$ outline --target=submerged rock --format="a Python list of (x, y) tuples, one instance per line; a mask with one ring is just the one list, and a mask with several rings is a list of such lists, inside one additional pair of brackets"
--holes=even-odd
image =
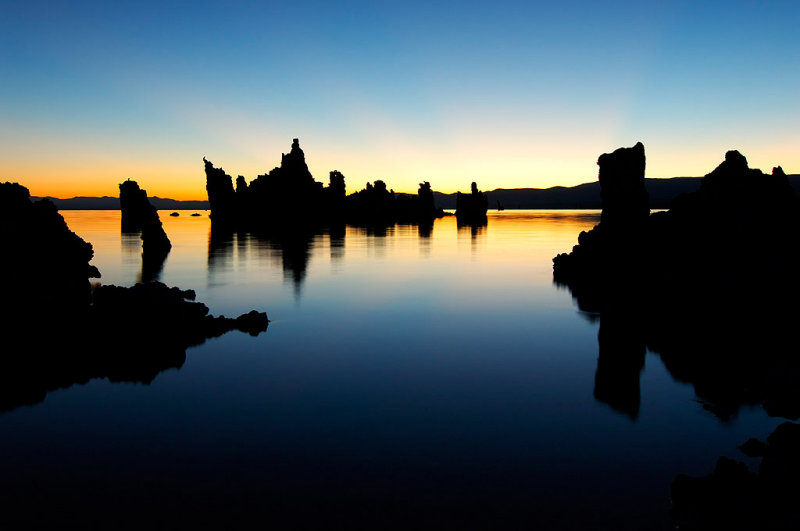
[(175, 287), (171, 288), (160, 282), (138, 283), (130, 288), (114, 286), (99, 286), (94, 290), (91, 314), (94, 323), (109, 337), (122, 337), (129, 336), (129, 340), (143, 348), (159, 343), (184, 349), (190, 346), (202, 343), (205, 339), (218, 336), (232, 330), (238, 330), (254, 335), (267, 330), (268, 321), (266, 313), (253, 311), (234, 319), (209, 315), (209, 309), (203, 303), (193, 302), (196, 294), (193, 290), (181, 290)]

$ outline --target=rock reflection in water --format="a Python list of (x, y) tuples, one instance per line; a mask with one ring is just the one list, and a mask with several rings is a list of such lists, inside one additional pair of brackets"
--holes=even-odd
[(286, 231), (263, 231), (255, 232), (224, 230), (212, 224), (208, 242), (208, 269), (211, 276), (231, 270), (234, 262), (234, 249), (236, 253), (236, 260), (244, 262), (250, 254), (263, 257), (271, 261), (278, 260), (281, 265), (285, 280), (293, 283), (296, 297), (300, 298), (304, 281), (314, 247), (327, 241), (332, 261), (339, 261), (344, 258), (345, 230), (341, 227)]

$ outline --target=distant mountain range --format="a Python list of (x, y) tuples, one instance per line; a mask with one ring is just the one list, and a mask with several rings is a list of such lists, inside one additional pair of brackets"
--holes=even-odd
[[(49, 197), (45, 197), (51, 200), (59, 210), (120, 210), (119, 197), (112, 197), (108, 196), (98, 197), (76, 197), (64, 199)], [(208, 201), (199, 200), (187, 201), (181, 201), (167, 198), (149, 197), (149, 201), (159, 210), (208, 210)], [(42, 199), (39, 197), (32, 197), (33, 200)]]
[[(507, 209), (601, 209), (601, 202), (599, 181), (570, 187), (558, 186), (544, 189), (536, 188), (505, 189), (501, 188), (486, 192), (488, 196), (490, 209), (497, 208), (498, 204)], [(669, 208), (670, 201), (679, 194), (695, 191), (699, 186), (701, 177), (677, 177), (664, 179), (647, 178), (645, 182), (650, 198), (650, 208), (661, 209)], [(65, 199), (48, 197), (60, 210), (119, 210), (119, 197), (76, 197)], [(165, 198), (153, 197), (149, 200), (158, 210), (208, 210), (208, 201), (181, 201)], [(447, 194), (433, 192), (437, 206), (446, 209), (456, 209), (456, 193)], [(796, 192), (800, 196), (800, 174), (788, 175), (789, 180)]]
[[(497, 189), (487, 192), (490, 209), (497, 208), (498, 204), (507, 209), (598, 209), (602, 207), (599, 181), (569, 187), (558, 186), (544, 189), (533, 188), (511, 189)], [(650, 199), (650, 209), (668, 209), (672, 199), (682, 193), (694, 192), (699, 187), (701, 177), (678, 177), (674, 178), (646, 178), (645, 183)], [(434, 191), (437, 206), (447, 209), (455, 209), (456, 194), (442, 194)], [(796, 192), (800, 196), (800, 175), (788, 175), (789, 180)]]

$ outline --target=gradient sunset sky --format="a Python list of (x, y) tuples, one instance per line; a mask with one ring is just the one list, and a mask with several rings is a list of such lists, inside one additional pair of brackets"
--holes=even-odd
[(379, 178), (397, 191), (414, 191), (424, 179), (441, 191), (468, 190), (473, 179), (483, 189), (572, 185), (597, 179), (597, 155), (642, 141), (647, 149), (647, 177), (700, 176), (712, 170), (730, 149), (739, 149), (753, 166), (768, 172), (778, 164), (788, 173), (800, 173), (800, 2), (783, 2), (351, 2), (22, 2), (2, 0), (0, 42), (0, 181), (18, 181), (38, 196), (118, 195), (118, 183), (132, 177), (152, 195), (182, 199), (205, 199), (203, 155), (235, 177), (242, 173), (248, 180), (275, 167), (297, 136), (314, 177), (326, 183), (330, 169), (345, 173), (348, 194)]

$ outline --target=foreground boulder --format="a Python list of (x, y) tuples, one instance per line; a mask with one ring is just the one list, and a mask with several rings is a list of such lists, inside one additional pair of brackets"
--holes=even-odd
[(253, 311), (234, 319), (209, 315), (207, 306), (194, 301), (194, 291), (171, 288), (157, 282), (140, 283), (132, 287), (102, 286), (91, 289), (89, 278), (100, 274), (89, 262), (93, 255), (92, 246), (70, 231), (52, 203), (47, 200), (31, 203), (27, 189), (17, 184), (0, 184), (0, 243), (8, 259), (1, 261), (0, 337), (4, 343), (0, 359), (0, 411), (42, 401), (48, 392), (87, 381), (93, 378), (148, 383), (162, 370), (179, 367), (185, 362), (185, 349), (231, 330), (240, 330), (255, 336), (268, 328), (266, 313)]
[(0, 300), (0, 322), (10, 322), (17, 318), (28, 319), (34, 316), (54, 318), (84, 312), (91, 300), (89, 278), (100, 277), (99, 271), (89, 263), (93, 257), (93, 247), (70, 230), (52, 202), (46, 199), (31, 201), (28, 189), (16, 183), (0, 183), (0, 247), (3, 257), (0, 261), (0, 282), (2, 289)]

